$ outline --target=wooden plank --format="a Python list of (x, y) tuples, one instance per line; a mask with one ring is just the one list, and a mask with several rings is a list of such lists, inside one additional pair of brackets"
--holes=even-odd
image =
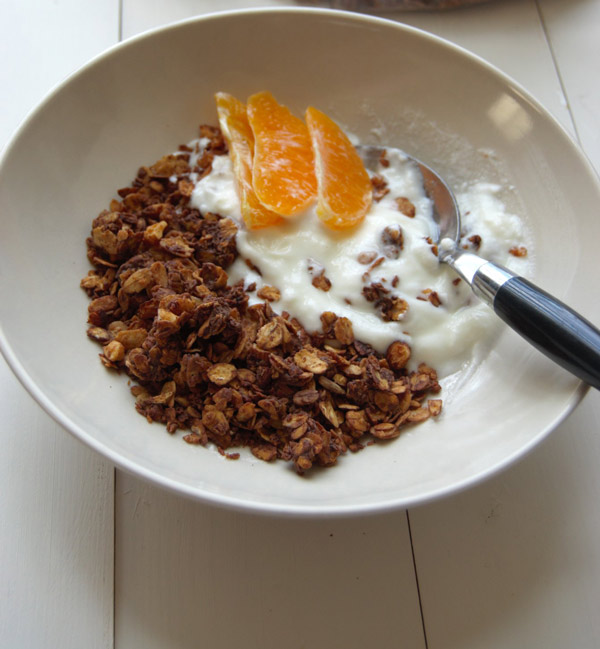
[[(424, 647), (424, 640), (405, 513), (359, 521), (314, 521), (269, 519), (213, 509), (165, 493), (119, 472), (116, 494), (116, 563), (115, 630), (116, 646), (162, 647), (168, 644), (183, 647), (197, 646), (198, 638), (213, 649), (241, 646), (264, 649), (284, 646), (320, 648), (340, 645), (350, 649), (374, 645), (381, 649), (403, 646)], [(177, 2), (150, 5), (139, 0), (124, 0), (123, 34), (129, 36), (159, 24), (219, 8), (269, 5), (264, 2), (228, 2), (226, 6), (213, 2)], [(270, 2), (272, 6), (294, 3)]]
[(600, 495), (598, 423), (600, 419), (600, 395), (595, 391), (545, 443), (517, 465), (491, 481), (451, 499), (409, 512), (429, 649), (515, 649), (519, 647), (543, 647), (547, 649), (600, 647), (600, 622), (597, 603), (600, 599)]
[(78, 0), (64, 0), (52, 2), (45, 0), (4, 0), (0, 7), (0, 55), (5, 64), (0, 67), (0, 86), (3, 90), (2, 115), (0, 119), (0, 146), (4, 144), (25, 116), (44, 96), (55, 85), (98, 53), (117, 42), (119, 34), (119, 0), (96, 0), (92, 3), (83, 3)]
[(206, 13), (225, 10), (232, 10), (253, 7), (279, 7), (288, 5), (293, 6), (298, 4), (288, 0), (228, 0), (224, 1), (214, 0), (172, 0), (168, 2), (141, 0), (123, 0), (123, 37), (127, 38), (152, 28)]
[[(315, 521), (270, 519), (214, 509), (166, 493), (119, 472), (116, 493), (115, 642), (117, 647), (196, 647), (200, 641), (213, 649), (237, 647), (268, 649), (282, 646), (317, 649), (340, 645), (347, 649), (412, 647), (425, 647), (407, 523), (405, 513), (359, 520)], [(169, 3), (148, 3), (141, 0), (124, 0), (123, 36), (130, 36), (157, 25), (221, 8), (295, 5), (291, 2), (226, 2), (177, 0)]]
[(541, 103), (568, 129), (572, 130), (572, 123), (559, 81), (556, 76), (554, 63), (538, 13), (535, 0), (500, 0), (454, 11), (417, 13), (395, 12), (395, 17), (411, 25), (425, 30), (451, 41), (481, 57), (504, 72), (521, 85)]
[[(384, 11), (380, 17), (398, 21), (419, 28), (456, 43), (483, 58), (519, 83), (560, 120), (564, 127), (573, 132), (572, 120), (559, 82), (555, 73), (555, 66), (538, 13), (536, 0), (501, 0), (452, 11), (430, 12)], [(210, 0), (174, 0), (168, 3), (154, 2), (150, 3), (145, 0), (124, 0), (123, 11), (123, 34), (126, 38), (163, 24), (218, 10), (266, 6), (278, 7), (303, 5), (292, 0), (231, 0), (221, 3)], [(559, 0), (545, 0), (558, 6), (565, 5)], [(507, 47), (507, 34), (510, 34), (510, 47)]]
[(0, 363), (0, 411), (2, 415), (3, 451), (0, 455), (0, 508), (2, 512), (0, 531), (0, 573), (3, 577), (0, 592), (0, 644), (5, 647), (57, 647), (78, 649), (82, 647), (105, 649), (113, 646), (113, 467), (70, 436), (37, 407), (16, 380), (2, 359)]
[[(421, 646), (414, 598), (396, 590), (404, 579), (414, 584), (408, 565), (371, 563), (364, 566), (373, 577), (366, 588), (354, 589), (355, 556), (375, 556), (393, 544), (400, 548), (399, 557), (407, 555), (406, 527), (392, 517), (333, 522), (274, 521), (212, 510), (178, 499), (119, 473), (117, 495), (117, 646), (195, 646), (200, 638), (210, 647), (231, 646), (327, 646), (327, 641), (341, 646), (411, 646), (411, 636)], [(549, 646), (599, 646), (594, 607), (598, 597), (598, 515), (593, 513), (599, 494), (596, 473), (599, 454), (591, 423), (599, 419), (598, 395), (590, 395), (580, 409), (537, 452), (500, 477), (457, 497), (415, 510), (410, 514), (429, 648)], [(449, 39), (481, 55), (522, 84), (571, 130), (572, 122), (534, 0), (505, 0), (455, 12), (414, 14), (402, 13), (394, 17)], [(124, 31), (127, 36), (164, 22), (184, 18), (216, 5), (182, 0), (154, 7), (139, 0), (124, 0)], [(378, 612), (378, 603), (392, 599), (398, 612), (408, 606), (408, 637), (405, 629), (393, 645), (387, 631), (397, 634), (394, 614)], [(335, 607), (332, 619), (321, 612), (322, 601), (341, 601), (350, 622), (346, 635)], [(308, 634), (295, 636), (289, 632), (302, 611), (313, 623)], [(353, 620), (360, 617), (378, 635), (363, 635)], [(340, 539), (341, 548), (328, 548), (328, 538)], [(369, 544), (359, 543), (361, 534), (376, 535)], [(325, 567), (317, 583), (317, 566)]]
[[(566, 646), (593, 647), (600, 646), (600, 627), (596, 603), (600, 598), (600, 516), (597, 505), (600, 496), (598, 423), (600, 419), (600, 394), (593, 392), (570, 418), (537, 450), (516, 466), (495, 479), (457, 497), (409, 512), (429, 648), (458, 649), (503, 649), (526, 646), (558, 649)], [(596, 159), (597, 115), (600, 108), (596, 85), (590, 84), (600, 59), (596, 34), (592, 30), (599, 6), (589, 2), (562, 3), (544, 0), (540, 2), (549, 40), (548, 51), (531, 52), (528, 82), (518, 71), (524, 60), (520, 42), (530, 38), (521, 25), (498, 25), (500, 32), (517, 34), (503, 56), (496, 63), (522, 81), (569, 128), (570, 117), (563, 115), (569, 105), (573, 111), (576, 127), (588, 152)], [(563, 98), (558, 77), (549, 70), (549, 53), (553, 53), (569, 101)]]
[(600, 3), (593, 1), (564, 2), (560, 0), (539, 0), (540, 10), (556, 61), (558, 70), (568, 98), (568, 104), (576, 124), (580, 143), (597, 170), (600, 170), (600, 85), (597, 81), (600, 77), (600, 54), (598, 43), (600, 36)]
[(221, 649), (240, 647), (247, 649), (328, 649), (332, 647), (392, 649), (425, 648), (405, 513), (361, 519), (331, 520), (273, 519), (215, 509), (181, 498), (119, 473), (116, 493), (115, 646), (151, 649), (206, 647)]
[[(0, 645), (7, 647), (85, 647), (107, 649), (113, 645), (113, 466), (74, 439), (52, 421), (24, 391), (4, 361), (0, 358), (0, 425), (3, 435), (3, 451), (0, 457), (0, 510), (3, 516), (0, 531), (0, 573), (3, 577), (0, 592)], [(118, 40), (118, 0), (99, 0), (90, 4), (72, 0), (50, 3), (43, 0), (7, 0), (0, 7), (0, 55), (5, 63), (0, 69), (0, 81), (4, 97), (0, 121), (0, 147), (4, 144), (25, 115), (52, 86), (92, 56)]]

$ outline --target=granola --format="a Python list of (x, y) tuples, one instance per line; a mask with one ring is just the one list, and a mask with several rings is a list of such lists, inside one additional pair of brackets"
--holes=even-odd
[[(209, 173), (215, 156), (227, 153), (220, 130), (202, 125), (200, 135), (208, 142), (201, 156), (193, 156), (189, 146), (181, 146), (178, 154), (165, 156), (151, 166), (141, 167), (130, 186), (118, 190), (118, 197), (94, 219), (86, 248), (92, 268), (80, 284), (91, 300), (88, 309), (88, 336), (103, 347), (99, 358), (108, 369), (125, 372), (136, 384), (131, 388), (138, 412), (150, 422), (164, 423), (168, 432), (185, 431), (184, 440), (190, 444), (213, 444), (230, 460), (240, 456), (227, 450), (245, 445), (261, 461), (286, 460), (301, 474), (314, 466), (331, 466), (347, 451), (356, 452), (372, 439), (389, 440), (399, 436), (404, 427), (440, 414), (441, 400), (427, 397), (441, 391), (435, 370), (422, 363), (414, 372), (406, 367), (412, 351), (404, 341), (393, 342), (385, 355), (355, 338), (351, 319), (328, 312), (321, 314), (322, 330), (309, 332), (290, 313), (274, 311), (282, 287), (264, 286), (256, 293), (264, 302), (250, 305), (248, 295), (255, 287), (228, 281), (227, 269), (238, 256), (236, 241), (237, 226), (229, 219), (190, 206), (193, 180)], [(364, 288), (386, 319), (399, 320), (407, 306), (388, 296), (384, 288), (373, 283)], [(394, 226), (382, 235), (386, 255), (397, 256), (402, 251), (402, 230)], [(314, 284), (326, 292), (330, 284), (324, 269), (314, 266)]]

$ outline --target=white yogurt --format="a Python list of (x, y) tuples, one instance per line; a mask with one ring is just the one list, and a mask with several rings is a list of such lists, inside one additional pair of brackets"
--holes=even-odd
[[(377, 170), (388, 184), (389, 192), (382, 200), (373, 204), (363, 223), (348, 232), (333, 231), (323, 225), (316, 215), (314, 205), (302, 214), (279, 225), (257, 230), (247, 230), (243, 224), (229, 156), (215, 156), (212, 172), (197, 182), (191, 203), (203, 212), (214, 212), (233, 219), (238, 225), (237, 246), (241, 257), (227, 270), (232, 281), (277, 286), (282, 297), (273, 307), (295, 316), (308, 331), (320, 330), (320, 314), (326, 310), (350, 318), (357, 338), (384, 352), (392, 341), (402, 339), (411, 345), (414, 363), (425, 362), (436, 368), (440, 376), (448, 376), (470, 362), (477, 350), (497, 329), (497, 318), (490, 309), (475, 298), (464, 282), (455, 283), (456, 275), (445, 265), (439, 263), (428, 238), (435, 238), (436, 227), (433, 220), (431, 202), (425, 194), (418, 172), (401, 151), (388, 151), (389, 166)], [(464, 242), (474, 233), (481, 237), (480, 255), (526, 274), (528, 259), (511, 256), (508, 251), (513, 246), (526, 245), (526, 230), (520, 218), (507, 212), (498, 196), (500, 189), (497, 185), (478, 183), (457, 194), (457, 199), (463, 215)], [(389, 291), (385, 296), (402, 298), (409, 306), (401, 321), (384, 321), (378, 308), (363, 295), (363, 288), (374, 282), (379, 283)], [(403, 247), (396, 259), (386, 256), (382, 239), (384, 228), (400, 226), (403, 237)], [(415, 218), (407, 217), (398, 210), (397, 197), (407, 197), (416, 208)], [(330, 290), (324, 291), (312, 285), (312, 279), (321, 268), (331, 284)], [(382, 261), (374, 268), (359, 261), (361, 253), (370, 253)], [(249, 271), (246, 259), (260, 269), (261, 275)], [(439, 301), (427, 299), (432, 292), (437, 294)]]

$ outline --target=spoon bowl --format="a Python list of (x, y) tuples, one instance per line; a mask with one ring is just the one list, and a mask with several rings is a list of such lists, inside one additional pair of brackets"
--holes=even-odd
[[(447, 239), (453, 242), (456, 247), (460, 239), (461, 225), (460, 211), (454, 195), (444, 180), (432, 168), (416, 158), (407, 154), (403, 151), (402, 153), (418, 170), (423, 180), (423, 185), (426, 193), (431, 200), (434, 210), (434, 218), (438, 229), (437, 236), (437, 243)], [(381, 158), (390, 147), (384, 147), (372, 145), (360, 145), (356, 148), (367, 170), (375, 171)], [(445, 249), (440, 251), (440, 260), (443, 261), (446, 253)]]

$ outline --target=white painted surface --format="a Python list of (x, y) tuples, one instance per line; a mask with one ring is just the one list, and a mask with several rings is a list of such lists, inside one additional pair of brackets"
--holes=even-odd
[(566, 93), (569, 107), (574, 119), (580, 144), (598, 171), (600, 168), (600, 57), (599, 53), (600, 27), (600, 3), (596, 0), (575, 0), (568, 2), (561, 0), (539, 0), (541, 13), (556, 62), (556, 66)]
[[(600, 498), (600, 394), (590, 393), (575, 413), (535, 452), (495, 479), (463, 494), (410, 512), (406, 514), (329, 522), (276, 521), (214, 510), (163, 492), (120, 472), (114, 485), (112, 467), (59, 429), (24, 392), (2, 361), (0, 372), (0, 428), (5, 446), (0, 458), (0, 575), (0, 646), (13, 647), (236, 647), (425, 647), (413, 562), (414, 550), (428, 649), (547, 647), (595, 648), (600, 645), (600, 512), (597, 504)], [(595, 0), (497, 0), (478, 7), (442, 13), (395, 13), (393, 17), (443, 36), (483, 56), (525, 86), (572, 132), (576, 132), (593, 164), (600, 169), (599, 3)], [(5, 64), (0, 74), (5, 99), (0, 117), (0, 145), (46, 90), (95, 53), (118, 40), (120, 15), (117, 0), (87, 3), (75, 1), (10, 0), (0, 5), (0, 44)], [(125, 38), (154, 26), (214, 9), (296, 3), (201, 0), (123, 0), (122, 32)], [(115, 634), (113, 646), (113, 550), (115, 557)], [(113, 496), (116, 503), (113, 540)]]
[(206, 647), (212, 649), (246, 648), (251, 649), (327, 649), (332, 647), (392, 649), (401, 637), (406, 647), (425, 649), (406, 516), (405, 512), (354, 520), (276, 520), (212, 509), (141, 483), (138, 479), (119, 473), (116, 492), (116, 648), (143, 647), (147, 649)]
[[(114, 471), (111, 465), (65, 433), (29, 397), (0, 357), (0, 433), (2, 440), (0, 461), (0, 646), (12, 649), (48, 647), (107, 649), (113, 645), (113, 533)], [(25, 0), (8, 0), (0, 5), (0, 85), (2, 89), (2, 108), (0, 112), (0, 148), (4, 146), (16, 126), (49, 89), (87, 60), (118, 40), (117, 0), (97, 0), (89, 5), (75, 0)]]
[(403, 21), (447, 39), (479, 55), (514, 79), (556, 116), (566, 128), (571, 128), (571, 121), (555, 70), (555, 65), (539, 15), (535, 0), (492, 0), (487, 3), (451, 12), (431, 13), (405, 13), (399, 16)]
[(600, 584), (600, 511), (597, 505), (600, 498), (600, 480), (598, 476), (600, 401), (596, 392), (588, 396), (571, 417), (537, 450), (508, 471), (482, 486), (446, 501), (410, 512), (411, 525), (429, 649), (516, 649), (522, 647), (561, 649), (568, 647), (594, 648), (600, 646), (600, 624), (598, 618), (598, 600)]
[(113, 645), (113, 467), (69, 436), (33, 403), (2, 361), (0, 373), (3, 451), (0, 455), (0, 508), (2, 520), (0, 527), (0, 646), (8, 648), (51, 647), (107, 649)]
[(4, 145), (14, 130), (26, 115), (45, 95), (50, 89), (91, 58), (119, 40), (119, 0), (95, 0), (89, 3), (78, 0), (4, 0), (0, 6), (0, 54), (3, 64), (0, 68), (0, 86), (2, 90), (2, 107), (0, 122), (0, 148)]

